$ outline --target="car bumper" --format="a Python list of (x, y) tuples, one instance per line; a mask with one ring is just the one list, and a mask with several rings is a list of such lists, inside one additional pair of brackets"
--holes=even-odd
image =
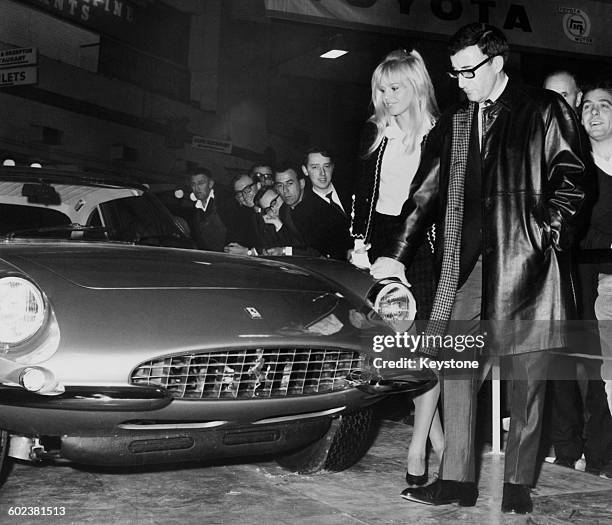
[(205, 429), (239, 424), (260, 425), (272, 422), (287, 422), (340, 414), (370, 405), (380, 399), (380, 392), (363, 392), (355, 388), (324, 394), (278, 398), (242, 400), (183, 400), (170, 397), (164, 389), (147, 387), (67, 387), (65, 393), (57, 396), (43, 396), (30, 393), (14, 388), (0, 390), (0, 427), (13, 433), (28, 436), (50, 436), (73, 435), (87, 436), (113, 433), (123, 429), (149, 429), (154, 430), (171, 425), (173, 429)]
[(231, 424), (216, 428), (202, 429), (164, 430), (120, 430), (110, 435), (82, 436), (62, 436), (59, 455), (62, 459), (81, 464), (105, 466), (122, 466), (147, 465), (194, 461), (215, 462), (232, 458), (273, 455), (277, 457), (289, 452), (302, 448), (324, 436), (331, 426), (331, 417), (318, 417), (316, 418), (259, 425), (249, 424), (245, 425)]
[(132, 387), (113, 388), (69, 387), (60, 396), (41, 396), (13, 388), (0, 390), (0, 428), (8, 430), (14, 439), (40, 438), (54, 443), (53, 447), (40, 455), (38, 459), (61, 459), (83, 464), (117, 466), (140, 465), (199, 460), (208, 461), (238, 457), (272, 454), (276, 456), (301, 448), (322, 437), (329, 430), (331, 419), (375, 403), (381, 396), (362, 392), (354, 388), (335, 393), (278, 399), (190, 401), (174, 399), (163, 389)]

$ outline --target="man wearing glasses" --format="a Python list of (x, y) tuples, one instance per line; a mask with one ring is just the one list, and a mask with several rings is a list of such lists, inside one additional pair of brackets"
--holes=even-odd
[(234, 225), (228, 232), (226, 240), (231, 241), (223, 248), (226, 253), (242, 255), (257, 255), (257, 251), (255, 247), (257, 243), (257, 223), (262, 220), (256, 212), (254, 197), (261, 187), (260, 183), (256, 181), (248, 174), (242, 174), (235, 177), (232, 182), (232, 186), (234, 191), (234, 197), (240, 206), (237, 214), (237, 218), (233, 221)]
[(264, 164), (257, 164), (252, 166), (249, 173), (252, 179), (260, 183), (262, 187), (270, 187), (274, 186), (274, 171), (270, 165)]
[(308, 248), (302, 236), (293, 223), (290, 214), (280, 212), (286, 207), (280, 194), (273, 188), (264, 187), (258, 191), (255, 197), (255, 202), (259, 207), (261, 216), (263, 220), (263, 227), (258, 230), (259, 239), (258, 244), (263, 255), (318, 255), (315, 251)]
[[(517, 85), (504, 71), (509, 49), (504, 33), (492, 25), (476, 23), (462, 27), (448, 42), (452, 76), (468, 99), (445, 113), (429, 136), (409, 197), (402, 210), (404, 226), (370, 270), (376, 278), (404, 274), (405, 265), (409, 265), (426, 229), (436, 222), (436, 269), (439, 279), (430, 322), (427, 328), (428, 333), (479, 334), (481, 320), (492, 321), (486, 349), (511, 357), (511, 422), (506, 449), (502, 511), (525, 514), (533, 510), (529, 489), (535, 481), (549, 349), (565, 347), (564, 334), (549, 321), (573, 319), (574, 303), (569, 255), (578, 218), (585, 199), (584, 182), (587, 147), (580, 134), (576, 115), (561, 99), (549, 91)], [(440, 376), (445, 435), (445, 448), (438, 480), (429, 486), (406, 489), (401, 495), (407, 499), (433, 505), (456, 503), (463, 506), (475, 505), (477, 498), (474, 445), (478, 371), (458, 377), (451, 371), (442, 370)], [(511, 333), (520, 326), (520, 337), (500, 337), (500, 320)], [(452, 348), (438, 358), (449, 359), (457, 353)]]

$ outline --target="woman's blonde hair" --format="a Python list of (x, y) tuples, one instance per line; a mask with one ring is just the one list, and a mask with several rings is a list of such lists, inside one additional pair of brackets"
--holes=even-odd
[(384, 103), (381, 88), (382, 84), (398, 83), (409, 89), (412, 93), (411, 102), (407, 110), (409, 112), (410, 122), (415, 124), (408, 130), (402, 130), (407, 133), (404, 141), (407, 151), (413, 151), (419, 138), (437, 119), (439, 112), (435, 97), (433, 85), (422, 56), (415, 49), (409, 52), (404, 49), (397, 49), (386, 56), (373, 72), (371, 82), (371, 99), (374, 111), (368, 121), (374, 123), (377, 128), (377, 134), (373, 143), (367, 151), (366, 156), (371, 155), (378, 147), (383, 139), (385, 128), (391, 123), (392, 117)]

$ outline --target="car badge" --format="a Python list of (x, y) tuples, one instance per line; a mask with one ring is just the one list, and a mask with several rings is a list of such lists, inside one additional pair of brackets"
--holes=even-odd
[(256, 308), (249, 306), (248, 306), (244, 308), (247, 313), (249, 314), (252, 319), (262, 319), (262, 316)]

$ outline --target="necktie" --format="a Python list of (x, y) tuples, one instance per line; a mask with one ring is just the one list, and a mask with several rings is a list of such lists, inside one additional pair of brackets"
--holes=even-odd
[(480, 112), (481, 114), (480, 131), (481, 129), (480, 138), (480, 147), (481, 151), (484, 143), (486, 118), (485, 115), (485, 109), (491, 106), (494, 103), (489, 99), (484, 101)]
[(332, 198), (333, 194), (333, 191), (332, 191), (325, 195), (332, 207), (333, 207), (338, 211), (344, 216), (346, 216), (345, 212), (344, 211), (341, 206), (334, 202)]

